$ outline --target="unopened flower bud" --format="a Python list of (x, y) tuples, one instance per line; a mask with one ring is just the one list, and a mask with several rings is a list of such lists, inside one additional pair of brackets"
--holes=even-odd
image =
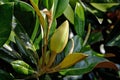
[(50, 47), (51, 51), (56, 52), (54, 53), (59, 53), (64, 49), (66, 45), (68, 40), (69, 30), (69, 25), (68, 21), (65, 21), (65, 22), (61, 24), (58, 28), (57, 30), (56, 28), (56, 30), (52, 36), (50, 42)]

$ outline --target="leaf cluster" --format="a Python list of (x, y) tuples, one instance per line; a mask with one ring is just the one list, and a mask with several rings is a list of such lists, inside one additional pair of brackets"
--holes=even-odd
[(0, 72), (1, 80), (25, 79), (26, 80), (33, 79), (38, 80), (42, 78), (43, 79), (47, 78), (48, 80), (55, 73), (62, 76), (77, 75), (82, 75), (84, 78), (84, 74), (94, 71), (96, 69), (97, 72), (102, 71), (98, 68), (106, 69), (105, 68), (114, 70), (118, 70), (117, 64), (119, 64), (119, 45), (120, 37), (119, 32), (120, 12), (119, 3), (96, 3), (96, 0), (91, 0), (92, 3), (87, 3), (90, 1), (68, 0), (28, 0), (24, 1), (18, 0), (1, 0), (0, 3), (0, 48), (0, 58), (2, 65), (9, 66), (4, 68), (0, 67)]

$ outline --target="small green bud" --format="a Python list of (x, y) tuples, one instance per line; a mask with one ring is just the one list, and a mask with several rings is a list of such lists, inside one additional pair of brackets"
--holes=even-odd
[(31, 65), (29, 65), (23, 61), (21, 60), (15, 60), (17, 61), (12, 61), (11, 64), (14, 70), (19, 73), (22, 74), (27, 75), (35, 73), (35, 71), (29, 66)]

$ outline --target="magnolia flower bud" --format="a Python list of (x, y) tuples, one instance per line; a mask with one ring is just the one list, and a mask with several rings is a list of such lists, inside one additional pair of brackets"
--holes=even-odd
[(69, 30), (69, 25), (68, 21), (65, 21), (65, 22), (61, 24), (58, 28), (57, 30), (56, 28), (56, 30), (52, 36), (50, 42), (50, 47), (51, 51), (56, 52), (54, 53), (59, 53), (64, 49), (66, 45), (68, 40)]

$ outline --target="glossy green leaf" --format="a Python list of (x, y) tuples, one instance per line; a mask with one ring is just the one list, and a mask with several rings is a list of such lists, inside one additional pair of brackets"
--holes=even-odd
[[(34, 63), (32, 64), (37, 64), (38, 57), (38, 53), (37, 55), (36, 51), (32, 50), (31, 48), (31, 44), (30, 44), (28, 40), (28, 42), (24, 40), (22, 41), (19, 37), (15, 37), (16, 44), (20, 52), (23, 57), (24, 58), (29, 62)], [(27, 37), (24, 35), (25, 36), (22, 35), (20, 36)], [(29, 44), (24, 43), (27, 42)]]
[(8, 73), (2, 70), (0, 70), (0, 80), (14, 80), (13, 76), (12, 76)]
[(80, 1), (78, 0), (69, 0), (69, 2), (72, 8), (75, 8), (76, 3)]
[(18, 22), (19, 20), (19, 22), (23, 27), (28, 34), (30, 38), (30, 35), (31, 37), (35, 24), (35, 17), (36, 19), (34, 9), (33, 10), (32, 6), (24, 2), (20, 1), (19, 2), (15, 2), (14, 7), (14, 15), (17, 20)]
[(74, 24), (74, 12), (71, 6), (70, 7), (70, 3), (65, 10), (64, 13), (65, 17), (73, 24)]
[(81, 45), (83, 45), (83, 41), (82, 38), (77, 35), (75, 36), (74, 36), (73, 40), (74, 38), (74, 44), (75, 46), (73, 52), (80, 52), (83, 46)]
[(11, 64), (14, 70), (19, 73), (26, 75), (29, 75), (35, 73), (35, 71), (29, 66), (31, 65), (29, 65), (23, 61), (19, 60), (15, 60), (17, 61), (12, 61)]
[(40, 35), (36, 38), (35, 37), (34, 45), (36, 49), (36, 50), (40, 49), (40, 46), (39, 46), (42, 39), (42, 34), (38, 34)]
[(32, 51), (36, 51), (32, 42), (29, 37), (27, 33), (23, 27), (20, 22), (17, 21), (16, 27), (14, 28), (14, 32), (16, 36), (20, 39), (21, 39), (22, 43), (23, 41), (24, 46), (25, 46), (29, 49), (34, 50)]
[(100, 32), (93, 32), (92, 34), (91, 32), (89, 39), (88, 38), (88, 43), (92, 44), (99, 41), (103, 39), (102, 33)]
[(15, 60), (17, 58), (15, 58), (11, 55), (9, 53), (5, 53), (8, 51), (4, 51), (2, 48), (0, 51), (0, 59), (4, 60), (4, 61), (9, 63)]
[(36, 36), (40, 35), (36, 33), (41, 32), (40, 27), (39, 18), (40, 17), (36, 16), (36, 21), (34, 29), (31, 36), (31, 40), (34, 42), (36, 38)]
[(54, 20), (51, 26), (50, 31), (50, 36), (53, 34), (57, 26), (57, 22), (58, 21)]
[[(34, 21), (31, 21), (35, 19), (31, 19), (34, 18), (33, 15), (34, 17), (34, 11), (32, 7), (28, 4), (24, 2), (21, 2), (21, 1), (15, 4), (15, 13), (13, 13), (17, 16), (15, 16), (16, 20), (16, 27), (14, 28), (15, 36), (16, 34), (15, 39), (16, 43), (21, 54), (25, 59), (26, 56), (26, 59), (29, 63), (29, 61), (33, 63), (33, 64), (37, 64), (37, 61), (35, 60), (38, 60), (38, 55), (34, 46), (28, 35), (29, 34), (30, 36), (29, 32), (26, 31), (30, 29), (32, 28), (33, 30), (34, 26), (33, 27), (32, 22), (34, 25)], [(28, 24), (26, 21), (23, 20), (28, 20)], [(32, 15), (30, 16), (29, 13)], [(30, 18), (32, 16), (32, 17), (30, 20)], [(22, 19), (20, 18), (23, 17)], [(19, 12), (20, 11), (22, 12)], [(27, 19), (24, 19), (25, 18)], [(31, 25), (31, 28), (30, 27)]]
[[(17, 59), (21, 59), (21, 55), (13, 49), (11, 49), (13, 48), (8, 45), (6, 43), (3, 47), (3, 48), (0, 49), (2, 50), (7, 53), (3, 53), (4, 54), (5, 54), (12, 57), (12, 58)], [(2, 54), (2, 52), (0, 53)], [(12, 43), (11, 42), (11, 44), (12, 44)]]
[(112, 6), (116, 6), (120, 4), (118, 3), (90, 3), (92, 6), (101, 11), (106, 12), (107, 10), (108, 9), (112, 7)]
[(52, 5), (54, 0), (43, 0), (43, 3), (45, 7), (49, 10), (51, 9)]
[(85, 21), (85, 17), (84, 10), (83, 6), (79, 3), (77, 3), (75, 9), (74, 21), (74, 25), (76, 33), (81, 37), (83, 37), (84, 33)]
[(89, 72), (93, 70), (96, 66), (98, 64), (102, 62), (104, 62), (108, 61), (108, 60), (100, 56), (99, 56), (95, 54), (99, 54), (95, 52), (89, 47), (91, 46), (84, 46), (86, 47), (82, 48), (81, 52), (88, 55), (88, 57), (84, 60), (83, 60), (80, 62), (79, 62), (74, 66), (70, 68), (62, 70), (59, 72), (63, 75), (81, 75)]
[[(83, 40), (77, 35), (72, 38), (74, 41), (74, 47), (73, 52), (80, 52), (81, 48), (82, 48)], [(72, 46), (72, 40), (69, 40), (66, 46), (66, 47), (63, 52), (64, 52), (65, 55), (68, 55), (70, 50)]]
[(68, 68), (80, 61), (86, 58), (87, 56), (87, 55), (80, 53), (70, 53), (72, 54), (68, 54), (60, 64), (56, 66), (56, 68), (65, 69), (63, 68)]
[(0, 34), (0, 47), (4, 46), (3, 45), (8, 39), (10, 35), (12, 26), (11, 27), (12, 22), (13, 10), (13, 3), (8, 3), (10, 4), (4, 4), (0, 5), (0, 31), (1, 29)]
[(21, 54), (25, 59), (25, 56), (27, 60), (32, 62), (33, 64), (37, 64), (36, 61), (37, 63), (36, 59), (37, 61), (38, 55), (34, 46), (29, 37), (25, 31), (22, 25), (21, 25), (18, 21), (14, 30), (16, 35), (15, 37), (15, 41), (18, 48)]
[(97, 64), (102, 63), (100, 62), (108, 61), (106, 59), (99, 57), (91, 56), (93, 57), (89, 57), (85, 59), (85, 60), (78, 63), (72, 68), (65, 69), (60, 71), (61, 74), (64, 75), (81, 75), (89, 72), (93, 70)]
[(69, 1), (70, 0), (58, 0), (57, 7), (55, 13), (55, 18), (59, 17), (62, 13), (63, 15), (64, 10), (67, 8)]

